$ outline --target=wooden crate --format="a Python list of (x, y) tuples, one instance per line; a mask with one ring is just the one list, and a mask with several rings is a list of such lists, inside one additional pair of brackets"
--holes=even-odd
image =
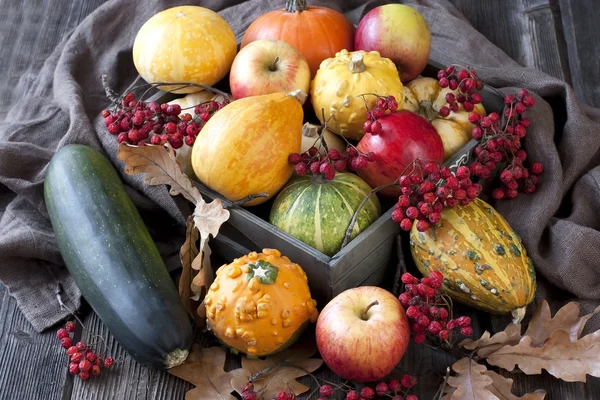
[[(387, 207), (387, 211), (371, 225), (332, 257), (328, 256), (309, 246), (272, 225), (268, 221), (269, 210), (276, 195), (271, 200), (261, 205), (249, 208), (238, 207), (230, 209), (231, 216), (228, 222), (222, 226), (218, 235), (210, 241), (213, 253), (226, 260), (231, 260), (253, 251), (260, 251), (265, 248), (275, 248), (303, 267), (308, 277), (311, 293), (319, 305), (324, 305), (336, 295), (347, 289), (363, 285), (380, 285), (389, 267), (394, 269), (397, 262), (395, 249), (397, 236), (400, 231), (399, 224), (390, 219), (394, 204), (382, 199), (382, 206)], [(473, 150), (477, 142), (473, 139), (444, 164), (453, 170), (469, 162)], [(483, 103), (488, 112), (501, 110), (503, 106), (503, 98), (485, 86), (482, 92)], [(226, 204), (231, 203), (220, 195), (197, 181), (196, 185), (207, 201), (218, 198)], [(432, 60), (422, 75), (434, 77), (442, 66)], [(173, 99), (173, 95), (163, 93), (155, 98), (159, 103)]]

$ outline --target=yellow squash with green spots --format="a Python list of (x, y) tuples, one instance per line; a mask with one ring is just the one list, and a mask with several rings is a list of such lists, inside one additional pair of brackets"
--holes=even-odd
[(233, 350), (255, 357), (270, 355), (286, 348), (296, 340), (309, 323), (315, 323), (318, 316), (316, 302), (311, 296), (306, 275), (301, 266), (291, 261), (276, 249), (263, 249), (262, 253), (253, 252), (219, 268), (215, 279), (204, 300), (208, 324), (214, 335)]
[(534, 268), (518, 235), (495, 209), (481, 199), (475, 199), (470, 205), (443, 210), (441, 221), (426, 232), (418, 232), (414, 225), (410, 235), (411, 254), (419, 270), (426, 276), (433, 271), (440, 271), (444, 276), (444, 288), (454, 300), (496, 314), (512, 313), (515, 320), (520, 320), (524, 314), (525, 306), (533, 300), (536, 287), (536, 277)]

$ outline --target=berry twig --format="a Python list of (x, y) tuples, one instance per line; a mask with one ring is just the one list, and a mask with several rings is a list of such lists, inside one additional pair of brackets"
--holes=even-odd
[[(116, 136), (119, 143), (126, 143), (139, 146), (150, 144), (156, 145), (168, 143), (176, 150), (185, 145), (192, 147), (197, 136), (209, 119), (232, 100), (228, 94), (214, 88), (194, 83), (176, 82), (171, 85), (180, 85), (179, 89), (187, 87), (199, 87), (223, 97), (222, 101), (209, 101), (193, 106), (193, 113), (183, 113), (180, 104), (159, 104), (155, 102), (144, 102), (145, 97), (149, 90), (168, 84), (164, 82), (146, 83), (135, 87), (121, 97), (109, 87), (106, 75), (102, 75), (102, 80), (106, 94), (113, 104), (112, 110), (103, 110), (101, 114), (104, 118), (105, 125), (109, 133)], [(135, 90), (143, 87), (147, 88), (140, 97), (136, 99)]]
[(239, 200), (232, 202), (228, 205), (224, 205), (223, 209), (228, 209), (240, 206), (255, 199), (260, 198), (264, 198), (269, 196), (269, 194), (265, 192), (261, 192), (263, 193), (253, 194), (249, 195)]
[(442, 286), (444, 277), (440, 271), (433, 271), (426, 277), (419, 279), (407, 272), (402, 275), (401, 280), (404, 285), (404, 291), (399, 297), (400, 302), (406, 309), (406, 315), (411, 324), (412, 341), (417, 344), (425, 343), (428, 338), (432, 347), (443, 347), (451, 349), (456, 341), (453, 332), (458, 328), (462, 336), (469, 337), (474, 333), (470, 325), (471, 321), (469, 317), (463, 316), (454, 319), (453, 314), (453, 305), (452, 300), (443, 290)]

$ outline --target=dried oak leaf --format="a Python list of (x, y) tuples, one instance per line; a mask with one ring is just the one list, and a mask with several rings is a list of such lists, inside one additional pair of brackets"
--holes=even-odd
[(570, 303), (561, 308), (552, 319), (548, 303), (543, 301), (536, 310), (524, 335), (520, 336), (520, 325), (511, 324), (503, 331), (491, 337), (487, 331), (479, 340), (464, 340), (460, 345), (470, 350), (476, 350), (478, 357), (486, 359), (488, 363), (511, 371), (517, 366), (526, 374), (540, 374), (543, 368), (557, 378), (567, 381), (578, 381), (585, 382), (587, 374), (600, 377), (600, 330), (579, 338), (587, 322), (600, 308), (598, 308), (591, 314), (579, 317), (580, 307), (575, 303)]
[[(271, 367), (274, 367), (259, 378), (253, 381), (258, 400), (270, 400), (276, 397), (280, 391), (293, 392), (297, 395), (307, 392), (310, 388), (296, 381), (297, 378), (304, 376), (318, 369), (324, 362), (320, 359), (310, 357), (316, 353), (316, 348), (313, 343), (304, 340), (292, 346), (286, 350), (264, 359), (255, 358), (250, 359), (245, 356), (242, 357), (242, 369), (233, 371), (243, 371), (231, 379), (231, 385), (237, 392), (241, 394), (241, 387), (248, 382), (250, 376)], [(276, 365), (283, 362), (294, 365)]]
[(539, 389), (533, 392), (520, 397), (515, 396), (512, 392), (512, 388), (513, 380), (505, 377), (493, 371), (488, 370), (485, 374), (493, 380), (492, 384), (488, 385), (487, 389), (493, 394), (501, 400), (543, 400), (546, 395), (546, 391)]
[[(200, 244), (199, 249), (203, 252), (209, 239), (209, 235), (215, 237), (218, 233), (221, 225), (229, 219), (230, 215), (229, 211), (223, 207), (223, 205), (220, 199), (216, 199), (209, 203), (202, 201), (197, 202), (194, 212), (194, 223), (200, 234)], [(192, 265), (197, 269), (201, 266), (198, 265)]]
[(194, 225), (192, 216), (189, 216), (186, 223), (186, 239), (180, 250), (180, 258), (182, 266), (182, 273), (179, 282), (179, 293), (183, 304), (188, 312), (196, 321), (198, 325), (203, 326), (206, 320), (201, 318), (196, 311), (199, 305), (199, 299), (201, 290), (195, 287), (192, 283), (198, 272), (192, 268), (192, 263), (199, 253), (197, 243), (199, 236), (199, 232)]
[(530, 337), (534, 346), (542, 345), (555, 331), (560, 330), (569, 333), (571, 343), (577, 341), (581, 334), (587, 322), (592, 316), (600, 311), (600, 307), (597, 308), (590, 314), (580, 317), (580, 308), (578, 303), (574, 302), (570, 302), (557, 311), (552, 319), (549, 304), (544, 300), (537, 308), (529, 324), (525, 335)]
[[(546, 391), (539, 389), (532, 393), (525, 394), (521, 397), (518, 397), (512, 393), (512, 388), (513, 380), (502, 376), (493, 371), (487, 371), (485, 373), (488, 377), (492, 378), (493, 382), (485, 388), (492, 394), (494, 399), (503, 400), (544, 400), (546, 393)], [(453, 399), (453, 396), (457, 389), (451, 386), (447, 386), (443, 396), (440, 400), (449, 400)]]
[(186, 393), (185, 400), (211, 400), (215, 399), (226, 400), (235, 400), (236, 398), (231, 394), (233, 390), (230, 383), (231, 379), (235, 374), (224, 371), (224, 365), (226, 357), (226, 352), (220, 347), (203, 348), (198, 344), (194, 344), (191, 352), (184, 364), (167, 370), (169, 373), (197, 386)]
[(518, 344), (521, 338), (521, 325), (511, 323), (504, 330), (493, 335), (486, 331), (479, 340), (465, 339), (458, 345), (469, 350), (477, 350), (477, 355), (482, 358), (486, 357), (490, 354), (508, 344), (513, 345)]
[(571, 382), (579, 381), (586, 382), (586, 374), (600, 378), (600, 330), (590, 334), (572, 343), (569, 332), (561, 330), (555, 330), (541, 346), (534, 343), (532, 338), (525, 335), (517, 345), (506, 345), (486, 357), (487, 363), (512, 371), (517, 365), (520, 370), (529, 375), (541, 373), (543, 368), (552, 375), (560, 379)]
[(492, 378), (486, 375), (487, 368), (480, 364), (469, 358), (463, 358), (452, 365), (452, 369), (456, 372), (457, 375), (448, 377), (446, 381), (448, 386), (450, 387), (446, 394), (441, 400), (497, 400), (499, 399), (486, 388), (493, 383)]
[(171, 186), (170, 193), (173, 197), (180, 194), (195, 205), (203, 201), (201, 194), (191, 181), (182, 171), (179, 164), (177, 163), (174, 151), (170, 146), (156, 145), (148, 145), (139, 147), (121, 143), (118, 150), (118, 158), (126, 164), (124, 169), (125, 173), (132, 175), (145, 173), (144, 182), (148, 185), (160, 185), (165, 184)]

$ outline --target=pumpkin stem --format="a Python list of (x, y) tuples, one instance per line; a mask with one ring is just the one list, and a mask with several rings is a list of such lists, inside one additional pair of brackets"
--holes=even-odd
[(303, 90), (298, 89), (287, 94), (286, 96), (293, 97), (303, 106), (308, 96), (307, 94), (302, 91)]
[(302, 135), (305, 137), (316, 137), (319, 131), (320, 126), (318, 125), (307, 122), (303, 126), (302, 131)]
[(433, 106), (432, 102), (428, 100), (424, 100), (419, 103), (419, 113), (429, 121), (432, 121), (440, 116), (439, 112), (434, 109)]
[(360, 73), (364, 71), (365, 71), (366, 67), (364, 63), (364, 55), (361, 51), (357, 51), (352, 53), (351, 61), (349, 64), (349, 68), (350, 72), (355, 73)]
[(285, 11), (293, 13), (297, 11), (300, 12), (307, 10), (308, 6), (306, 0), (287, 0), (286, 2)]
[(365, 321), (368, 319), (368, 312), (372, 307), (377, 305), (379, 304), (377, 300), (375, 300), (366, 307), (361, 316), (361, 319)]
[(277, 56), (270, 67), (269, 66), (270, 71), (276, 71), (276, 66), (279, 61), (280, 60), (278, 56)]

